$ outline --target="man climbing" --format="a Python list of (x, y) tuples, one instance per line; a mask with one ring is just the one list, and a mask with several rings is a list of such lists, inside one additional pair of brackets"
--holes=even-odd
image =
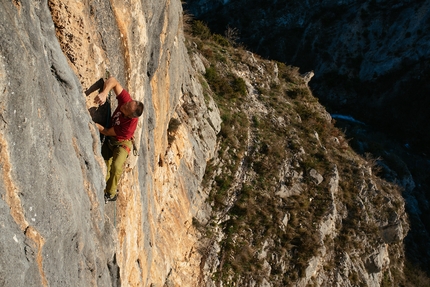
[(105, 104), (109, 91), (113, 89), (116, 95), (118, 102), (118, 106), (112, 115), (110, 127), (105, 127), (97, 123), (96, 124), (101, 134), (108, 136), (104, 142), (102, 148), (102, 155), (105, 161), (107, 168), (105, 196), (105, 201), (115, 201), (118, 195), (117, 188), (118, 182), (123, 171), (124, 164), (133, 146), (132, 140), (138, 121), (138, 117), (142, 115), (143, 111), (143, 103), (132, 99), (128, 92), (124, 89), (114, 77), (109, 77), (104, 84), (103, 90), (95, 97), (94, 102), (100, 105)]

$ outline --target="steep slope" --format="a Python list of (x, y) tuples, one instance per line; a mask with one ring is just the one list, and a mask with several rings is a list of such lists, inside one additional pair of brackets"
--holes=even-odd
[(428, 204), (430, 187), (429, 134), (429, 85), (427, 80), (429, 73), (429, 35), (424, 32), (430, 28), (430, 1), (409, 1), (373, 0), (356, 2), (352, 1), (281, 1), (240, 0), (236, 1), (188, 0), (186, 9), (196, 17), (208, 23), (212, 30), (223, 35), (227, 31), (230, 38), (236, 39), (258, 54), (300, 67), (302, 72), (312, 70), (316, 73), (310, 84), (313, 92), (331, 113), (352, 116), (367, 125), (357, 124), (339, 119), (337, 125), (345, 130), (355, 150), (362, 154), (371, 153), (384, 166), (390, 166), (383, 173), (388, 180), (401, 184), (405, 190), (404, 196), (407, 200), (407, 210), (411, 219), (411, 229), (407, 239), (407, 255), (413, 261), (420, 262), (430, 275), (429, 253), (422, 250), (430, 250), (430, 208)]
[(430, 140), (428, 125), (429, 120), (428, 99), (429, 86), (426, 80), (429, 73), (429, 37), (425, 32), (430, 26), (430, 1), (412, 1), (370, 0), (357, 2), (353, 1), (282, 1), (242, 0), (238, 1), (188, 0), (187, 9), (198, 18), (207, 22), (213, 31), (223, 35), (228, 27), (239, 29), (239, 41), (260, 55), (298, 66), (304, 70), (315, 70), (315, 78), (311, 84), (316, 94), (332, 111), (350, 113), (396, 137), (408, 142), (413, 146), (428, 153)]
[[(193, 38), (184, 44), (181, 3), (173, 0), (157, 1), (28, 1), (13, 0), (1, 2), (0, 79), (0, 166), (0, 286), (197, 286), (235, 283), (243, 286), (328, 285), (349, 286), (356, 284), (378, 285), (404, 283), (403, 239), (408, 228), (402, 199), (396, 186), (382, 180), (373, 174), (372, 163), (356, 155), (349, 147), (344, 135), (332, 125), (330, 116), (311, 94), (308, 87), (295, 68), (260, 59), (254, 54), (231, 47), (225, 38), (210, 35), (206, 27), (200, 27), (208, 42)], [(145, 103), (144, 117), (140, 118), (136, 134), (139, 156), (130, 156), (120, 186), (118, 202), (104, 205), (103, 198), (105, 168), (100, 153), (100, 139), (94, 124), (102, 107), (95, 107), (92, 102), (96, 92), (86, 97), (84, 92), (108, 72), (116, 77), (133, 97)]]
[[(216, 134), (220, 121), (216, 108), (207, 109), (199, 86), (194, 78), (183, 42), (181, 5), (179, 1), (25, 1), (14, 0), (1, 2), (1, 91), (1, 183), (0, 187), (1, 201), (0, 286), (159, 286), (166, 284), (195, 286), (199, 276), (200, 255), (193, 250), (196, 239), (191, 223), (199, 208), (202, 198), (197, 189), (202, 178), (207, 161), (213, 154)], [(120, 194), (117, 203), (103, 204), (105, 166), (100, 154), (100, 139), (90, 115), (95, 115), (92, 100), (96, 93), (85, 98), (84, 91), (105, 75), (107, 70), (115, 76), (133, 97), (144, 102), (146, 108), (135, 135), (140, 155), (130, 157), (120, 185)], [(183, 102), (195, 107), (196, 112), (191, 116), (184, 111)], [(182, 123), (174, 129), (168, 127), (173, 118)], [(173, 133), (168, 141), (168, 130)]]
[(203, 185), (205, 192), (209, 194), (208, 208), (212, 210), (212, 217), (194, 222), (202, 234), (201, 249), (203, 257), (206, 286), (341, 286), (397, 286), (405, 284), (403, 240), (408, 228), (400, 187), (383, 180), (373, 173), (378, 170), (374, 160), (361, 158), (349, 146), (344, 134), (333, 125), (331, 117), (312, 95), (306, 83), (311, 78), (300, 76), (297, 68), (261, 59), (256, 55), (231, 45), (227, 40), (217, 35), (212, 36), (206, 27), (197, 21), (191, 29), (193, 36), (188, 39), (190, 53), (196, 68), (200, 67), (205, 93), (213, 96), (219, 107), (223, 121), (218, 139), (218, 152), (208, 168)]

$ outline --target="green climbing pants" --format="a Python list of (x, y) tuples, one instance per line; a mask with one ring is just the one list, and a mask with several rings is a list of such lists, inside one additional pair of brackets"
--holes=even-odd
[(109, 137), (104, 141), (102, 148), (102, 155), (105, 161), (107, 167), (106, 182), (106, 187), (105, 191), (111, 199), (116, 195), (117, 191), (117, 186), (123, 171), (124, 165), (127, 158), (132, 147), (132, 141), (130, 140), (117, 141), (116, 139)]

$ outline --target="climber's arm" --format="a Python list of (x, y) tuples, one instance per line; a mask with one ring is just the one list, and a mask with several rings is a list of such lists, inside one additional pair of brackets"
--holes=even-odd
[(95, 103), (101, 105), (105, 103), (109, 92), (112, 88), (117, 96), (121, 93), (123, 89), (119, 82), (113, 77), (110, 77), (105, 81), (104, 86), (102, 92), (98, 93), (100, 94), (96, 96), (94, 100)]
[(108, 136), (116, 136), (116, 135), (115, 131), (113, 127), (109, 128), (108, 129), (97, 123), (96, 124), (96, 125), (99, 130), (101, 134)]

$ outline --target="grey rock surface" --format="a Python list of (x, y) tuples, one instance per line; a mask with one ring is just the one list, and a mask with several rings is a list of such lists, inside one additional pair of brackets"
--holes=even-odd
[[(183, 42), (182, 25), (182, 9), (180, 1), (95, 1), (85, 2), (52, 0), (48, 1), (2, 1), (0, 6), (0, 88), (2, 92), (0, 99), (0, 286), (124, 286), (176, 284), (185, 280), (193, 284), (197, 277), (189, 275), (198, 272), (198, 255), (192, 252), (196, 237), (189, 231), (193, 216), (199, 212), (202, 218), (207, 217), (200, 207), (206, 196), (197, 191), (208, 161), (213, 155), (221, 121), (215, 104), (210, 100), (207, 107)], [(129, 157), (121, 183), (118, 202), (105, 205), (103, 198), (105, 165), (100, 153), (100, 138), (94, 123), (97, 108), (92, 102), (96, 92), (85, 97), (83, 92), (110, 72), (134, 98), (144, 102), (145, 110), (134, 136), (140, 155)], [(167, 130), (170, 118), (179, 118), (182, 124), (175, 143), (168, 143)], [(184, 102), (189, 102), (194, 109), (192, 115), (186, 111)], [(172, 244), (172, 236), (183, 244)], [(187, 254), (186, 263), (176, 265)], [(112, 109), (117, 104), (113, 98)]]
[(94, 146), (97, 140), (91, 132), (94, 127), (86, 109), (79, 82), (69, 66), (57, 40), (50, 12), (46, 4), (15, 1), (2, 1), (0, 19), (1, 23), (0, 58), (1, 112), (2, 123), (0, 131), (1, 173), (1, 205), (0, 280), (2, 286), (85, 286), (91, 282), (100, 286), (112, 286), (108, 268), (113, 259), (115, 242), (111, 225), (105, 216), (101, 190), (104, 184), (102, 168), (94, 156)]

